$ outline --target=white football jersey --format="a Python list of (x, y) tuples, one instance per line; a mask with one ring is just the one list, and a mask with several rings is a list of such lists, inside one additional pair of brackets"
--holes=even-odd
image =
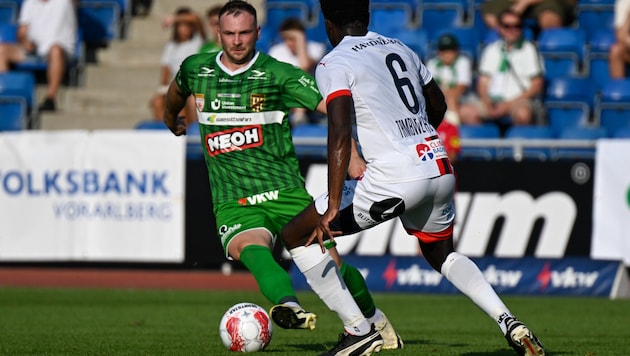
[(365, 36), (347, 36), (328, 54), (319, 63), (316, 70), (316, 78), (318, 86), (326, 102), (343, 95), (352, 95), (356, 116), (356, 134), (367, 164), (367, 173), (382, 181), (404, 181), (435, 177), (453, 171), (443, 146), (435, 129), (428, 121), (422, 87), (432, 80), (431, 74), (413, 51), (397, 39), (385, 37), (371, 31)]

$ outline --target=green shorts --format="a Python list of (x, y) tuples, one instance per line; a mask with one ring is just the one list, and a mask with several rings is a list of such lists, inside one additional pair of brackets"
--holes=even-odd
[(227, 257), (227, 248), (231, 240), (240, 233), (249, 230), (261, 228), (269, 231), (273, 242), (281, 230), (292, 218), (298, 214), (312, 202), (312, 198), (304, 188), (266, 192), (232, 202), (226, 202), (215, 205), (214, 210), (218, 235)]

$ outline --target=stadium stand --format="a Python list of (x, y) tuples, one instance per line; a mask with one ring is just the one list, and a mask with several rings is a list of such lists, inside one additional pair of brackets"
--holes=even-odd
[[(548, 140), (556, 138), (555, 132), (549, 126), (542, 126), (532, 125), (530, 126), (512, 126), (507, 129), (505, 135), (506, 139), (539, 140)], [(514, 156), (517, 160), (524, 159), (536, 159), (542, 161), (549, 160), (552, 156), (552, 152), (551, 148), (542, 143), (539, 147), (530, 146), (522, 147), (506, 147), (503, 152), (506, 157)], [(520, 140), (514, 140), (517, 142)]]
[(12, 96), (0, 95), (0, 132), (5, 131), (19, 131), (26, 128), (27, 114), (27, 106), (25, 98)]
[(0, 43), (16, 43), (17, 41), (17, 25), (13, 23), (0, 23)]
[(0, 24), (11, 23), (16, 23), (19, 11), (20, 2), (13, 0), (0, 0)]
[(326, 125), (308, 124), (302, 124), (304, 125), (299, 125), (292, 129), (292, 135), (295, 146), (296, 153), (301, 157), (309, 157), (326, 158), (327, 156), (326, 140), (328, 127)]
[[(563, 140), (578, 140), (595, 141), (595, 140), (608, 137), (608, 133), (606, 129), (601, 127), (587, 126), (589, 127), (568, 127), (561, 130), (558, 137)], [(554, 159), (593, 159), (595, 155), (595, 146), (594, 144), (590, 147), (560, 147), (553, 153)]]
[(370, 26), (370, 30), (389, 36), (402, 30), (409, 29), (415, 27), (412, 13), (406, 7), (396, 6), (388, 4), (376, 4), (372, 3), (370, 11), (371, 15)]
[(106, 47), (112, 41), (121, 38), (120, 31), (120, 19), (122, 15), (122, 11), (118, 2), (105, 0), (101, 1), (91, 1), (81, 0), (77, 6), (78, 24), (79, 28), (82, 33), (83, 39), (87, 44), (99, 47)]
[(38, 116), (36, 101), (36, 85), (34, 75), (28, 72), (9, 71), (11, 72), (0, 73), (0, 95), (23, 98), (26, 104), (26, 107), (28, 118), (26, 125), (30, 127), (36, 123)]
[[(492, 160), (498, 158), (498, 149), (491, 143), (484, 143), (483, 140), (496, 140), (500, 138), (500, 131), (497, 125), (491, 123), (483, 125), (460, 125), (459, 130), (460, 138), (462, 142), (461, 150), (458, 159), (487, 160)], [(478, 141), (478, 145), (471, 145), (473, 141)]]
[(586, 40), (584, 31), (580, 29), (562, 28), (555, 28), (541, 31), (538, 38), (538, 46), (544, 62), (545, 68), (545, 74), (547, 79), (569, 76), (577, 76), (581, 74), (584, 59), (586, 51)]
[(135, 127), (135, 129), (140, 130), (168, 130), (168, 129), (164, 123), (164, 122), (156, 120), (148, 119), (147, 120), (143, 120), (137, 123)]
[(596, 102), (595, 113), (596, 123), (610, 132), (613, 133), (622, 128), (626, 127), (630, 127), (630, 79), (611, 79), (602, 87), (601, 94)]
[(630, 139), (630, 127), (623, 127), (618, 129), (613, 133), (612, 137), (615, 138), (626, 139), (624, 138)]
[(588, 124), (590, 119), (594, 103), (595, 90), (589, 78), (583, 77), (563, 77), (552, 79), (548, 82), (543, 100), (546, 111), (547, 123), (558, 135), (563, 128), (584, 126)]

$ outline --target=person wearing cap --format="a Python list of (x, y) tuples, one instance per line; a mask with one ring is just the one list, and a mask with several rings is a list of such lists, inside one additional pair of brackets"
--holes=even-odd
[(462, 100), (470, 88), (472, 81), (472, 61), (468, 56), (461, 54), (458, 40), (452, 33), (445, 33), (438, 38), (437, 45), (437, 55), (427, 62), (427, 67), (433, 76), (433, 78), (443, 91), (447, 105), (447, 110), (445, 114), (444, 120), (437, 129), (443, 141), (451, 162), (454, 162), (460, 150), (459, 137), (459, 126), (460, 122), (459, 113), (459, 107)]
[(519, 15), (510, 10), (506, 10), (500, 16), (500, 39), (487, 45), (482, 52), (478, 69), (479, 74), (476, 91), (478, 97), (461, 105), (460, 110), (460, 117), (462, 124), (480, 124), (484, 122), (494, 122), (502, 128), (512, 125), (530, 125), (534, 123), (540, 108), (540, 103), (539, 99), (543, 92), (544, 82), (544, 67), (540, 53), (534, 43), (523, 38), (523, 25)]

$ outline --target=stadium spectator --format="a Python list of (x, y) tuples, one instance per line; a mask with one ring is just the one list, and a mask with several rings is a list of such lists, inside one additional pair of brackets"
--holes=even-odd
[[(344, 332), (335, 346), (324, 355), (368, 355), (379, 350), (383, 342), (372, 324), (366, 320), (341, 279), (335, 263), (324, 247), (336, 238), (372, 228), (387, 220), (398, 218), (409, 235), (416, 238), (428, 263), (485, 312), (498, 327), (510, 346), (520, 355), (545, 355), (544, 348), (529, 328), (513, 316), (473, 261), (454, 250), (453, 233), (454, 210), (453, 199), (455, 180), (452, 167), (434, 128), (443, 120), (446, 107), (444, 96), (432, 76), (415, 53), (407, 47), (399, 45), (399, 41), (367, 30), (370, 18), (369, 0), (320, 0), (328, 37), (334, 48), (322, 60), (316, 71), (316, 79), (327, 106), (329, 131), (328, 140), (328, 192), (321, 195), (283, 228), (281, 236), (296, 265), (306, 278), (311, 288), (341, 320)], [(361, 180), (345, 180), (346, 172), (351, 156), (352, 138), (355, 131), (367, 163), (365, 173)]]
[(46, 76), (47, 80), (47, 88), (44, 100), (39, 106), (39, 111), (55, 111), (57, 95), (67, 69), (69, 59), (73, 57), (75, 52), (77, 29), (76, 9), (72, 0), (25, 0), (21, 8), (18, 21), (19, 25), (17, 34), (18, 44), (8, 43), (0, 44), (0, 72), (5, 72), (11, 70), (11, 64), (32, 60), (43, 60), (47, 62)]
[(482, 4), (481, 9), (484, 21), (489, 28), (494, 29), (499, 29), (500, 25), (500, 20), (499, 15), (506, 10), (510, 10), (524, 19), (532, 19), (540, 30), (562, 27), (569, 25), (574, 20), (575, 4), (577, 0), (488, 0)]
[(609, 50), (609, 63), (610, 77), (614, 79), (626, 78), (627, 68), (630, 63), (630, 0), (616, 0), (615, 5), (614, 27), (615, 31), (616, 41)]
[(479, 74), (476, 91), (477, 98), (461, 105), (460, 112), (460, 119), (463, 124), (480, 124), (485, 121), (491, 121), (501, 125), (526, 125), (533, 124), (540, 107), (539, 97), (542, 93), (544, 81), (543, 77), (544, 71), (541, 56), (534, 43), (523, 38), (523, 25), (518, 14), (510, 10), (506, 10), (500, 16), (500, 39), (489, 44), (483, 49), (478, 69)]
[[(325, 110), (325, 105), (311, 75), (297, 67), (284, 63), (256, 50), (256, 44), (260, 34), (255, 7), (245, 1), (231, 0), (223, 6), (219, 15), (219, 34), (223, 50), (219, 52), (197, 54), (185, 59), (168, 90), (164, 122), (176, 136), (186, 133), (185, 121), (177, 115), (195, 89), (201, 116), (208, 120), (200, 120), (199, 126), (210, 183), (218, 236), (228, 258), (241, 261), (254, 276), (263, 295), (275, 305), (269, 313), (278, 326), (289, 329), (313, 329), (318, 316), (302, 309), (292, 285), (290, 277), (272, 256), (272, 247), (283, 225), (313, 200), (306, 190), (294, 148), (287, 119), (290, 106), (305, 106), (311, 109)], [(329, 247), (341, 272), (341, 276), (359, 305), (364, 316), (370, 318), (385, 341), (384, 348), (403, 348), (403, 343), (385, 316), (375, 305), (363, 277), (358, 269), (343, 262), (332, 243)], [(216, 103), (217, 94), (224, 99)], [(215, 80), (207, 80), (209, 72)]]
[[(165, 106), (165, 96), (169, 84), (177, 72), (182, 61), (189, 56), (198, 52), (202, 45), (205, 39), (205, 32), (200, 17), (188, 7), (181, 7), (176, 10), (175, 15), (166, 17), (163, 21), (163, 27), (168, 28), (172, 28), (172, 38), (165, 44), (160, 62), (160, 84), (156, 92), (150, 102), (153, 118), (160, 121), (162, 120)], [(189, 123), (196, 121), (196, 113), (194, 97), (190, 97), (185, 108), (180, 114), (186, 117), (186, 122)]]
[(439, 37), (437, 43), (437, 55), (427, 62), (427, 67), (431, 73), (435, 82), (439, 85), (443, 92), (446, 100), (447, 108), (443, 122), (437, 128), (438, 133), (443, 141), (451, 162), (455, 162), (460, 151), (459, 136), (459, 125), (460, 123), (459, 112), (460, 103), (469, 91), (472, 83), (472, 62), (468, 56), (461, 54), (459, 43), (456, 37), (453, 34), (447, 33)]
[(219, 18), (219, 13), (221, 8), (220, 4), (209, 8), (206, 12), (206, 17), (207, 33), (206, 42), (202, 46), (199, 51), (201, 53), (207, 53), (216, 52), (221, 50), (221, 46), (219, 40), (218, 32)]
[[(320, 42), (312, 41), (307, 39), (305, 27), (299, 19), (295, 18), (288, 18), (280, 24), (278, 29), (282, 42), (276, 44), (270, 47), (268, 54), (280, 61), (288, 63), (298, 67), (307, 72), (313, 74), (316, 65), (326, 52), (326, 45)], [(290, 115), (290, 123), (293, 126), (309, 122), (309, 117), (317, 116), (313, 113), (303, 108), (292, 108)]]

